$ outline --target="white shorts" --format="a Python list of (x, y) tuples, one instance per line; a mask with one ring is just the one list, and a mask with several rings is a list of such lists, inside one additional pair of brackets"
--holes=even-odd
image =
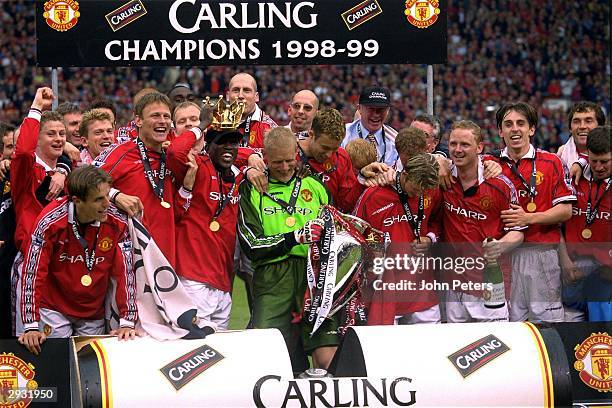
[(505, 322), (509, 321), (508, 308), (507, 303), (502, 307), (493, 309), (484, 306), (484, 299), (466, 293), (449, 290), (446, 293), (446, 311), (448, 323), (483, 322), (494, 322), (496, 321)]
[(394, 325), (406, 325), (424, 323), (441, 323), (441, 317), (439, 305), (435, 305), (423, 311), (414, 312), (401, 316), (396, 316), (394, 321)]
[(512, 277), (510, 307), (510, 321), (551, 322), (564, 322), (564, 310), (561, 301), (561, 270), (559, 265), (557, 249), (549, 247), (522, 247), (515, 250), (512, 259)]
[[(51, 338), (67, 338), (73, 335), (101, 335), (105, 333), (104, 319), (96, 320), (91, 320), (72, 318), (65, 316), (59, 312), (48, 309), (42, 308), (39, 311), (40, 317), (39, 326), (39, 330)], [(13, 327), (15, 336), (20, 336), (25, 330), (22, 319), (21, 308), (21, 292), (22, 284), (21, 277), (24, 258), (20, 251), (14, 261), (11, 277), (13, 309)]]
[(564, 311), (564, 321), (567, 322), (582, 322), (586, 321), (586, 313), (581, 310), (576, 309), (569, 306), (563, 305)]
[(71, 336), (80, 336), (101, 335), (105, 334), (105, 323), (104, 319), (94, 320), (81, 319), (68, 317), (59, 312), (50, 309), (40, 308), (40, 315), (39, 330), (44, 333), (49, 338), (67, 338)]
[(182, 284), (197, 308), (197, 316), (200, 320), (199, 327), (212, 326), (218, 329), (227, 330), (229, 326), (230, 313), (232, 302), (230, 293), (212, 287), (206, 284), (187, 279), (179, 278)]
[[(587, 315), (585, 311), (573, 307), (573, 303), (578, 302), (586, 302), (584, 295), (584, 280), (592, 273), (597, 270), (600, 266), (593, 258), (587, 257), (580, 257), (573, 260), (574, 264), (583, 274), (582, 279), (568, 286), (563, 286), (562, 299), (564, 310), (564, 322), (581, 322), (587, 320)], [(569, 300), (569, 304), (565, 302)]]

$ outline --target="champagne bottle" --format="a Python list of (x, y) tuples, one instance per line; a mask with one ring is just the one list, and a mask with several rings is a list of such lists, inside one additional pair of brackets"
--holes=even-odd
[[(483, 283), (486, 285), (483, 291), (484, 305), (486, 308), (495, 309), (503, 307), (506, 303), (505, 294), (505, 290), (503, 276), (501, 269), (495, 258), (487, 258), (487, 265), (484, 274)], [(490, 237), (487, 242), (491, 241)]]

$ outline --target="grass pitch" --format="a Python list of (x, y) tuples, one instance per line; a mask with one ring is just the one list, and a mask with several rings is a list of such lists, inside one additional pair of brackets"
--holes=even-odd
[(245, 283), (242, 279), (236, 277), (234, 280), (232, 296), (232, 306), (230, 318), (229, 329), (234, 330), (246, 329), (250, 316), (248, 306)]

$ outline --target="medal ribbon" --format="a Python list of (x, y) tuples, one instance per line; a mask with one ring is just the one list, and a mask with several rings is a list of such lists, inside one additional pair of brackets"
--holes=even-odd
[(221, 175), (220, 173), (216, 173), (219, 181), (219, 189), (220, 197), (224, 197), (218, 201), (218, 207), (213, 217), (213, 220), (217, 219), (221, 214), (226, 207), (230, 200), (234, 191), (236, 184), (236, 179), (237, 178), (233, 177), (233, 183), (227, 195), (223, 195), (223, 185)]
[(160, 161), (159, 176), (157, 182), (155, 179), (154, 174), (151, 168), (150, 162), (146, 152), (146, 148), (144, 144), (140, 138), (137, 138), (136, 141), (141, 158), (144, 168), (144, 172), (150, 184), (153, 189), (154, 193), (159, 199), (163, 201), (164, 184), (166, 164), (166, 153), (162, 150)]
[(343, 272), (343, 277), (336, 283), (338, 268), (343, 259), (341, 254), (347, 249), (357, 244), (361, 245), (362, 249), (368, 251), (366, 240), (360, 231), (350, 222), (352, 217), (341, 214), (334, 208), (329, 206), (323, 206), (319, 217), (324, 220), (325, 229), (321, 240), (310, 246), (307, 267), (307, 280), (309, 289), (306, 293), (303, 317), (305, 321), (313, 324), (311, 336), (320, 328), (325, 319), (339, 312), (339, 330), (342, 336), (350, 326), (357, 324), (365, 324), (366, 320), (365, 307), (362, 296), (361, 290), (364, 283), (362, 277), (364, 265), (362, 259)]
[(412, 213), (408, 203), (408, 196), (403, 190), (400, 184), (400, 180), (401, 172), (396, 174), (396, 186), (397, 192), (410, 225), (415, 238), (420, 242), (420, 235), (422, 224), (424, 217), (424, 195), (420, 193), (418, 208), (418, 212), (416, 218)]
[(244, 130), (243, 137), (240, 144), (241, 147), (247, 147), (249, 142), (250, 136), (250, 132), (252, 116), (253, 116), (254, 112), (253, 112), (246, 118)]
[(95, 256), (95, 249), (97, 245), (99, 229), (96, 233), (96, 238), (95, 236), (94, 244), (90, 254), (87, 242), (84, 238), (79, 232), (75, 222), (72, 222), (71, 224), (74, 235), (82, 247), (84, 251), (85, 259), (85, 263), (88, 270), (91, 274), (94, 264)]
[(302, 181), (300, 177), (296, 177), (296, 179), (293, 190), (292, 189), (291, 197), (288, 203), (283, 200), (273, 196), (267, 192), (264, 192), (264, 196), (266, 196), (286, 210), (289, 215), (293, 214), (295, 210), (295, 207), (301, 186)]
[(592, 207), (592, 180), (589, 180), (589, 194), (586, 211), (586, 227), (590, 226), (594, 221), (596, 217), (598, 211), (598, 207), (601, 201), (609, 189), (611, 184), (612, 178), (607, 183), (605, 188), (601, 196), (597, 197), (599, 192), (599, 188), (600, 182), (597, 183), (597, 188), (595, 196), (595, 203)]
[(314, 324), (311, 334), (315, 332), (322, 323), (330, 309), (333, 297), (333, 290), (326, 289), (330, 284), (333, 289), (335, 282), (337, 269), (336, 260), (336, 255), (332, 248), (332, 241), (336, 234), (334, 222), (331, 212), (325, 208), (319, 216), (324, 222), (324, 229), (320, 240), (312, 245), (316, 245), (320, 256), (320, 269), (315, 276), (308, 278), (308, 282), (314, 282), (314, 286), (310, 287), (312, 298), (312, 302), (306, 318), (307, 323)]
[(507, 162), (507, 164), (515, 175), (517, 176), (523, 185), (528, 190), (532, 201), (535, 199), (536, 193), (536, 177), (537, 173), (536, 166), (535, 161), (536, 163), (536, 155), (534, 152), (534, 157), (532, 163), (532, 169), (530, 179), (530, 183), (528, 184), (522, 175), (519, 171), (516, 163), (512, 162)]

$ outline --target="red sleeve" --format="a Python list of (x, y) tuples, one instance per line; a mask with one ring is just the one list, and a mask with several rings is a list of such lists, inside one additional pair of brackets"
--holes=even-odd
[(552, 205), (554, 206), (558, 204), (574, 202), (576, 199), (567, 168), (562, 162), (558, 156), (551, 154), (556, 175), (552, 191)]
[(170, 132), (168, 134), (166, 141), (170, 141), (172, 144), (178, 136), (175, 132), (174, 130), (170, 130)]
[(92, 163), (92, 164), (105, 170), (112, 178), (114, 184), (123, 177), (122, 167), (119, 163), (127, 152), (126, 149), (126, 143), (122, 144), (116, 144), (112, 145), (102, 152)]
[(11, 192), (14, 203), (24, 197), (24, 193), (31, 188), (34, 175), (33, 167), (35, 162), (35, 152), (38, 142), (38, 137), (40, 124), (38, 120), (28, 116), (23, 122), (20, 128), (20, 136), (18, 137), (10, 167), (11, 181)]
[(40, 127), (40, 119), (37, 119), (37, 115), (31, 113), (23, 122), (20, 128), (20, 136), (18, 137), (14, 152), (15, 156), (22, 155), (33, 155), (36, 149), (38, 142), (38, 138)]
[(133, 266), (132, 242), (128, 230), (127, 225), (123, 223), (124, 227), (123, 230), (119, 235), (119, 241), (114, 250), (114, 266), (112, 274), (117, 283), (116, 300), (121, 320), (120, 327), (134, 327), (138, 317), (136, 299), (136, 281), (135, 272)]
[(343, 212), (348, 213), (352, 212), (361, 194), (364, 190), (364, 186), (360, 184), (353, 170), (352, 161), (351, 163), (350, 158), (344, 149), (340, 148), (338, 151), (338, 168), (336, 171), (340, 172), (340, 178), (338, 188), (338, 195), (333, 199), (337, 200), (334, 205), (337, 207)]
[(26, 329), (38, 329), (38, 322), (40, 318), (39, 312), (41, 295), (45, 289), (45, 284), (52, 252), (54, 240), (52, 236), (52, 229), (50, 224), (40, 221), (46, 218), (44, 212), (38, 219), (22, 266), (21, 287), (21, 306), (22, 320)]
[(187, 168), (186, 163), (188, 160), (188, 155), (196, 140), (196, 136), (194, 132), (190, 131), (185, 131), (172, 142), (167, 152), (167, 164), (169, 169), (173, 174), (175, 178), (175, 184), (177, 187), (181, 187)]
[(488, 154), (485, 154), (481, 155), (481, 160), (484, 161), (493, 161), (499, 163), (500, 163), (500, 159), (492, 155)]
[(366, 221), (368, 217), (367, 204), (369, 200), (370, 195), (372, 194), (376, 187), (366, 189), (359, 198), (356, 203), (353, 211), (353, 215)]
[[(500, 213), (502, 211), (510, 209), (510, 204), (518, 204), (518, 194), (514, 185), (505, 175), (499, 175), (495, 177), (502, 181), (503, 193), (500, 190), (499, 200), (495, 200), (496, 206), (498, 207), (496, 213)], [(520, 227), (506, 228), (500, 218), (501, 229), (505, 232), (510, 231), (525, 231), (529, 227)]]
[(442, 215), (443, 217), (442, 208), (442, 203), (443, 199), (439, 189), (435, 189), (432, 195), (432, 203), (433, 207), (428, 222), (428, 231), (435, 234), (436, 238), (438, 238), (438, 240), (441, 235), (442, 229)]
[(173, 207), (174, 211), (175, 219), (177, 223), (184, 216), (186, 212), (190, 207), (193, 195), (186, 197), (180, 192), (184, 191), (184, 195), (188, 193), (180, 187), (176, 189), (174, 202), (175, 204)]
[(250, 155), (254, 154), (258, 154), (262, 155), (262, 149), (258, 148), (246, 147), (238, 147), (238, 154), (236, 159), (234, 163), (235, 166), (242, 170), (242, 169), (248, 165), (248, 159)]

